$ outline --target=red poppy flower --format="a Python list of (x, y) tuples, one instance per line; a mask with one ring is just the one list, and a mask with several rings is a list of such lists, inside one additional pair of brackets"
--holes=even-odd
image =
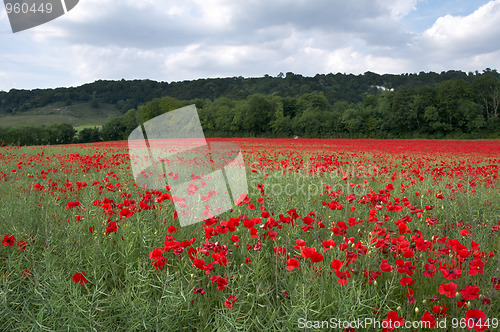
[(235, 305), (233, 304), (239, 299), (236, 296), (232, 295), (228, 297), (225, 301), (225, 303), (226, 307), (231, 308)]
[(289, 271), (293, 270), (294, 268), (299, 269), (300, 265), (300, 263), (297, 259), (293, 258), (287, 260), (287, 265), (286, 269)]
[(416, 303), (416, 299), (414, 297), (414, 291), (410, 288), (409, 288), (406, 295), (407, 297), (407, 302), (405, 302), (409, 305), (412, 305)]
[(449, 308), (444, 306), (445, 305), (434, 305), (432, 311), (436, 314), (438, 318), (442, 318), (447, 316), (446, 311), (450, 309)]
[(495, 290), (500, 290), (500, 278), (491, 278), (491, 281)]
[(389, 264), (388, 263), (386, 259), (383, 259), (382, 262), (382, 264), (380, 264), (380, 269), (385, 272), (391, 272), (393, 271), (393, 267)]
[(463, 229), (460, 231), (460, 235), (465, 236), (467, 237), (471, 235), (471, 232), (469, 230)]
[(286, 253), (286, 249), (282, 247), (278, 246), (274, 248), (273, 247), (273, 252), (278, 255), (285, 255)]
[(125, 208), (120, 211), (120, 218), (124, 217), (128, 219), (130, 217), (134, 214), (134, 211), (129, 209), (130, 208)]
[(437, 324), (437, 322), (434, 315), (426, 311), (423, 316), (422, 315), (421, 321), (423, 324), (422, 326), (425, 328), (435, 328)]
[(17, 245), (20, 251), (24, 251), (26, 249), (27, 243), (25, 241), (21, 240), (19, 241), (18, 241)]
[(447, 284), (442, 284), (439, 286), (439, 290), (438, 290), (441, 295), (445, 295), (448, 297), (452, 298), (456, 296), (456, 292), (457, 284), (451, 282)]
[(383, 320), (383, 331), (391, 331), (398, 328), (402, 327), (404, 324), (404, 318), (398, 316), (397, 312), (395, 311), (389, 311), (388, 314), (388, 318), (384, 319)]
[(352, 251), (346, 251), (346, 266), (347, 266), (354, 263), (358, 259), (358, 255)]
[(433, 278), (434, 277), (434, 273), (437, 271), (435, 266), (432, 264), (425, 264), (424, 267), (423, 275), (427, 277)]
[(395, 263), (396, 263), (397, 267), (397, 271), (400, 273), (404, 273), (408, 275), (406, 276), (410, 276), (413, 275), (415, 269), (417, 268), (413, 265), (412, 261), (405, 261), (401, 259), (397, 259)]
[(161, 270), (164, 265), (166, 264), (167, 260), (165, 257), (161, 256), (159, 258), (155, 259), (154, 259), (152, 263), (155, 268), (155, 270)]
[(332, 265), (332, 270), (334, 270), (339, 271), (344, 262), (338, 259), (333, 259), (332, 262), (331, 267)]
[(199, 288), (195, 287), (193, 291), (193, 293), (199, 293), (203, 295), (207, 292), (204, 290), (202, 289), (204, 288)]
[(157, 248), (154, 249), (154, 250), (149, 253), (149, 258), (152, 259), (158, 259), (162, 256), (163, 252), (161, 249)]
[(66, 210), (67, 209), (71, 209), (76, 207), (77, 208), (81, 206), (79, 205), (81, 205), (79, 201), (74, 201), (76, 202), (67, 202)]
[(106, 234), (112, 233), (113, 232), (117, 232), (117, 228), (119, 227), (116, 222), (111, 221), (108, 225), (108, 227), (106, 229)]
[(172, 226), (169, 226), (167, 230), (169, 234), (170, 233), (175, 233), (177, 232), (177, 228), (175, 226), (171, 225)]
[(72, 277), (72, 281), (76, 284), (82, 284), (82, 285), (88, 282), (88, 281), (85, 276), (85, 273), (83, 272), (77, 272), (79, 273), (75, 273)]
[(469, 300), (473, 300), (477, 298), (478, 298), (480, 289), (480, 287), (476, 285), (471, 285), (473, 286), (464, 286), (466, 287), (460, 290), (460, 293), (464, 299)]
[(401, 277), (400, 284), (403, 286), (413, 285), (415, 283), (415, 279), (414, 281), (411, 277), (403, 277), (402, 279)]
[(2, 244), (4, 246), (14, 246), (15, 242), (16, 241), (14, 236), (12, 235), (6, 234), (3, 239)]
[(222, 278), (221, 276), (217, 281), (217, 288), (220, 292), (220, 290), (224, 290), (228, 284), (228, 281), (226, 277)]
[(338, 283), (340, 285), (347, 285), (348, 283), (348, 278), (352, 277), (349, 271), (342, 272), (340, 271), (336, 271), (335, 273), (338, 278), (339, 276)]
[(479, 257), (474, 259), (469, 263), (469, 269), (468, 274), (471, 275), (477, 275), (478, 273), (483, 274), (483, 271), (485, 264)]
[(324, 248), (324, 252), (329, 249), (334, 248), (335, 244), (336, 243), (332, 240), (330, 239), (326, 241), (321, 242), (323, 243), (322, 244)]
[(452, 269), (440, 268), (439, 270), (443, 273), (443, 277), (448, 280), (455, 280), (460, 278), (462, 274), (462, 270), (458, 269)]
[(460, 299), (462, 300), (457, 301), (457, 307), (461, 309), (466, 309), (468, 304), (468, 301), (464, 299)]
[(195, 258), (193, 261), (193, 265), (197, 267), (197, 268), (201, 270), (205, 270), (207, 266), (206, 265), (205, 261), (201, 260), (203, 259)]
[(311, 262), (316, 263), (314, 262), (319, 262), (323, 261), (324, 257), (321, 253), (317, 252), (314, 252), (310, 258), (311, 260)]
[(307, 259), (313, 256), (313, 255), (316, 251), (317, 250), (313, 247), (304, 247), (301, 252), (302, 257), (306, 258)]
[(486, 320), (486, 316), (482, 310), (476, 309), (471, 309), (466, 312), (466, 317), (463, 317), (462, 320), (466, 325), (467, 329), (473, 329), (476, 331), (484, 331), (489, 327), (489, 323)]
[(364, 270), (364, 276), (368, 278), (368, 282), (369, 284), (376, 280), (381, 274), (381, 272), (376, 272), (369, 270), (371, 271)]

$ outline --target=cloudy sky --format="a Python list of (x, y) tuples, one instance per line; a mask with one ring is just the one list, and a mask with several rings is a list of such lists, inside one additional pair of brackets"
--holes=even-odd
[(481, 71), (486, 68), (500, 69), (500, 0), (267, 0), (80, 0), (79, 4), (65, 15), (38, 27), (18, 33), (12, 33), (5, 9), (0, 6), (0, 90), (41, 88), (79, 85), (101, 79), (150, 79), (169, 82), (212, 77), (257, 77), (289, 72), (310, 76), (320, 73), (363, 73), (367, 71), (398, 74), (448, 70)]

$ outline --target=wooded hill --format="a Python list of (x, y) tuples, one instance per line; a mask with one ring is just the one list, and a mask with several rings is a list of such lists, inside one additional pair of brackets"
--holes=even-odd
[[(50, 89), (0, 91), (0, 116), (5, 117), (28, 114), (31, 110), (56, 105), (72, 105), (86, 103), (89, 108), (95, 109), (112, 107), (118, 115), (108, 119), (101, 130), (96, 128), (89, 139), (88, 131), (73, 140), (125, 139), (130, 131), (139, 123), (178, 106), (194, 103), (198, 106), (201, 121), (207, 136), (242, 136), (287, 137), (295, 135), (306, 137), (420, 137), (490, 138), (500, 137), (498, 110), (500, 102), (500, 73), (488, 68), (480, 72), (470, 72), (454, 71), (396, 75), (367, 72), (361, 75), (343, 74), (321, 74), (311, 77), (290, 73), (254, 78), (231, 77), (167, 83), (148, 80), (118, 81), (98, 81), (77, 87)], [(20, 143), (12, 129), (2, 129), (0, 133), (0, 139), (5, 142)], [(32, 144), (45, 144), (37, 140)]]

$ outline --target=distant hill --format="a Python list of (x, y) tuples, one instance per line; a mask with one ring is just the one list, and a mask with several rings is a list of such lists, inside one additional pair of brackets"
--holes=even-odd
[(18, 111), (10, 113), (0, 113), (0, 127), (17, 127), (29, 125), (34, 126), (46, 126), (57, 123), (68, 123), (76, 127), (85, 127), (102, 126), (110, 117), (120, 115), (120, 110), (116, 109), (115, 105), (102, 103), (96, 108), (92, 107), (90, 102), (75, 102), (68, 105), (64, 102), (57, 101), (46, 105), (42, 107), (31, 108), (23, 111)]
[(256, 78), (247, 78), (241, 77), (202, 79), (170, 83), (147, 80), (121, 80), (117, 81), (101, 80), (77, 87), (25, 90), (12, 89), (8, 92), (0, 91), (0, 127), (9, 127), (29, 124), (38, 125), (66, 122), (76, 126), (101, 125), (111, 116), (125, 113), (153, 99), (168, 96), (181, 100), (208, 99), (214, 100), (223, 97), (238, 100), (242, 100), (253, 94), (275, 95), (283, 97), (297, 97), (306, 93), (321, 92), (331, 105), (342, 100), (351, 103), (361, 102), (366, 95), (376, 94), (378, 90), (407, 89), (430, 85), (434, 85), (447, 80), (462, 79), (469, 82), (486, 73), (500, 78), (497, 71), (488, 68), (481, 73), (475, 72), (450, 71), (438, 73), (431, 72), (427, 73), (394, 75), (390, 74), (379, 75), (370, 71), (360, 75), (346, 74), (318, 74), (313, 77), (307, 77), (289, 72), (285, 74), (281, 73), (275, 77), (267, 75)]

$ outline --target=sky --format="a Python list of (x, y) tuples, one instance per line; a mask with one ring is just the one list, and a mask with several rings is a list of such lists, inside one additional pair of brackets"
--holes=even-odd
[(306, 76), (333, 73), (361, 74), (367, 71), (396, 74), (454, 70), (470, 71), (500, 68), (500, 0), (300, 0), (80, 0), (79, 4), (66, 14), (43, 25), (17, 33), (12, 33), (6, 11), (0, 4), (0, 90), (69, 87), (100, 80), (147, 79), (168, 82), (219, 77), (259, 77), (289, 72)]

